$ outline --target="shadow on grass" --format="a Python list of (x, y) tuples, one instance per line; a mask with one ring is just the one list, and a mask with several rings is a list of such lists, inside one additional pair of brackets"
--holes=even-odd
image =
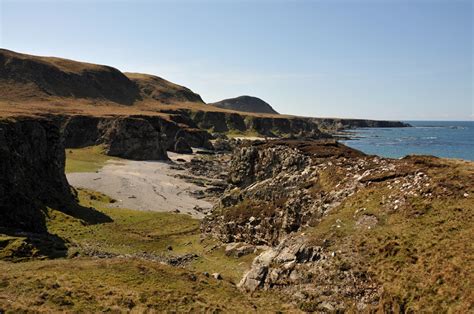
[[(0, 205), (0, 260), (5, 260), (17, 262), (38, 258), (59, 258), (68, 256), (68, 241), (56, 235), (49, 232), (47, 227), (48, 211), (47, 207), (29, 204), (16, 204), (21, 206), (13, 208), (3, 208)], [(106, 223), (114, 221), (107, 215), (102, 213), (91, 207), (85, 207), (78, 204), (76, 200), (72, 200), (68, 206), (57, 206), (53, 205), (47, 206), (81, 221), (81, 223), (88, 225)]]
[(105, 223), (113, 222), (112, 218), (105, 214), (91, 207), (85, 207), (78, 204), (62, 209), (58, 209), (63, 213), (80, 220), (84, 222), (85, 224), (90, 225)]
[(56, 235), (47, 232), (41, 233), (26, 232), (12, 229), (0, 228), (0, 260), (4, 260), (18, 262), (32, 259), (33, 258), (55, 258), (66, 257), (68, 252), (67, 241)]

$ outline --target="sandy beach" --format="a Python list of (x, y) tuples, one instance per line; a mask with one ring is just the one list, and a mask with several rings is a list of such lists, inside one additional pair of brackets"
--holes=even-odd
[[(172, 162), (139, 161), (121, 160), (119, 161), (108, 161), (106, 165), (97, 172), (73, 173), (66, 174), (70, 184), (75, 187), (90, 189), (104, 193), (118, 201), (110, 206), (149, 211), (162, 211), (186, 213), (196, 218), (201, 218), (205, 215), (201, 211), (208, 211), (212, 206), (209, 202), (195, 198), (190, 193), (205, 189), (175, 176), (177, 174), (183, 174), (182, 170), (172, 169)], [(179, 158), (189, 161), (193, 155), (184, 155), (169, 153), (170, 159), (175, 161)], [(203, 209), (198, 212), (197, 207)]]

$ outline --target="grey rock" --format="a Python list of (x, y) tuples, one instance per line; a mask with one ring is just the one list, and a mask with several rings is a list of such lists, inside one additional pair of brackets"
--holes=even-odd
[(192, 154), (193, 152), (191, 147), (188, 143), (184, 138), (179, 138), (176, 142), (174, 147), (174, 151), (177, 153), (186, 154)]

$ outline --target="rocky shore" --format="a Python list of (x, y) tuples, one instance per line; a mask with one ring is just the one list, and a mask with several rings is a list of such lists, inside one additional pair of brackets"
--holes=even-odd
[[(278, 140), (269, 142), (246, 145), (234, 151), (229, 172), (229, 185), (210, 215), (205, 218), (201, 225), (202, 232), (234, 246), (240, 243), (250, 251), (259, 247), (263, 249), (239, 284), (240, 289), (250, 292), (260, 289), (282, 291), (307, 311), (385, 310), (418, 309), (428, 305), (426, 291), (410, 286), (420, 284), (432, 276), (431, 271), (440, 272), (450, 265), (439, 256), (426, 264), (426, 258), (439, 250), (451, 250), (435, 239), (426, 240), (432, 244), (423, 243), (425, 237), (432, 238), (431, 220), (439, 218), (439, 237), (452, 242), (465, 230), (472, 228), (472, 224), (462, 224), (462, 214), (453, 216), (453, 211), (468, 213), (472, 207), (474, 169), (471, 162), (458, 163), (427, 156), (413, 156), (398, 160), (369, 156), (331, 140), (320, 141)], [(431, 309), (441, 309), (446, 296), (429, 305)], [(386, 279), (398, 276), (400, 287), (394, 288), (393, 283)], [(448, 225), (455, 222), (459, 229), (448, 231)], [(407, 299), (406, 294), (419, 297), (418, 302)], [(443, 286), (450, 280), (447, 271), (443, 277)], [(418, 278), (409, 273), (415, 269), (421, 272)], [(451, 217), (449, 222), (440, 217)], [(458, 291), (460, 298), (467, 297)], [(463, 272), (470, 268), (464, 265)]]
[(120, 72), (113, 68), (61, 59), (29, 56), (0, 49), (0, 265), (8, 270), (0, 275), (0, 311), (87, 312), (161, 311), (190, 312), (454, 312), (465, 313), (473, 310), (473, 253), (474, 164), (466, 161), (417, 156), (394, 159), (368, 155), (337, 142), (334, 133), (357, 127), (409, 127), (402, 122), (315, 118), (235, 112), (206, 105), (197, 93), (158, 77)]

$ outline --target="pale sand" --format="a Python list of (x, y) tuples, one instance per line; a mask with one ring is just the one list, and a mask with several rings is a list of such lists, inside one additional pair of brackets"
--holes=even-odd
[[(177, 211), (189, 214), (196, 218), (203, 218), (204, 214), (194, 209), (196, 205), (207, 212), (213, 205), (206, 201), (197, 199), (189, 193), (194, 191), (203, 190), (204, 188), (174, 177), (177, 173), (183, 175), (184, 171), (171, 169), (171, 163), (165, 162), (120, 160), (119, 162), (110, 161), (96, 173), (67, 173), (68, 182), (74, 187), (85, 188), (101, 192), (117, 200), (118, 201), (110, 206), (140, 210), (170, 212)], [(189, 155), (183, 155), (168, 153), (169, 157), (174, 161), (179, 158), (189, 161), (193, 156)]]

